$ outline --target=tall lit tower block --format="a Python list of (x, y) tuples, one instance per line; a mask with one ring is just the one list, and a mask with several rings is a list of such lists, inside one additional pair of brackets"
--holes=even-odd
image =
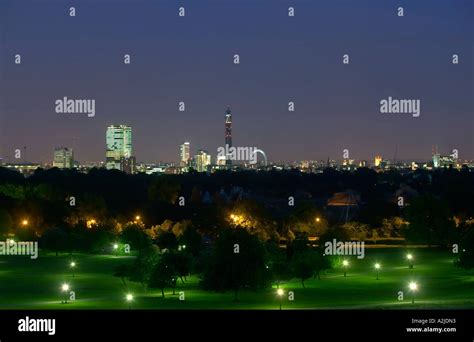
[[(228, 107), (225, 113), (225, 140), (226, 150), (228, 150), (231, 146), (232, 148), (232, 114), (230, 108), (231, 107)], [(226, 165), (229, 169), (230, 168), (232, 164), (232, 160), (227, 155), (226, 157)]]

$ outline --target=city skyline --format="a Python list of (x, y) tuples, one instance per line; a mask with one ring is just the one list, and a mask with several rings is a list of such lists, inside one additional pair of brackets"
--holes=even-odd
[[(25, 146), (21, 149), (17, 149), (24, 155), (18, 158), (3, 158), (0, 155), (0, 163), (14, 164), (37, 163), (46, 165), (50, 164), (54, 167), (65, 168), (73, 168), (75, 163), (86, 163), (90, 162), (95, 163), (102, 164), (109, 169), (122, 169), (121, 165), (126, 160), (132, 158), (140, 163), (169, 163), (184, 167), (189, 167), (191, 162), (199, 155), (203, 152), (215, 161), (213, 163), (209, 162), (209, 165), (219, 165), (219, 150), (214, 154), (198, 147), (192, 148), (190, 142), (186, 141), (179, 145), (178, 153), (176, 159), (147, 161), (141, 160), (132, 155), (132, 135), (133, 127), (121, 124), (110, 125), (106, 128), (105, 153), (103, 160), (92, 161), (78, 160), (74, 157), (73, 148), (64, 146), (58, 146), (54, 147), (54, 155), (50, 160), (44, 161), (40, 161), (26, 160), (25, 156), (26, 152)], [(438, 168), (440, 158), (452, 158), (452, 160), (461, 162), (474, 160), (473, 158), (462, 158), (458, 156), (458, 150), (440, 152), (437, 145), (432, 147), (430, 156), (425, 156), (421, 158), (403, 158), (403, 156), (398, 156), (396, 150), (394, 158), (376, 153), (371, 157), (367, 158), (349, 157), (343, 155), (349, 151), (343, 151), (342, 158), (328, 156), (327, 161), (343, 162), (343, 165), (355, 165), (359, 162), (364, 162), (364, 166), (372, 166), (379, 167), (381, 163), (414, 162), (431, 162)], [(325, 161), (325, 158), (317, 159), (306, 158), (298, 160), (296, 159), (290, 161), (274, 160), (269, 159), (271, 163), (285, 163), (289, 165), (299, 162), (308, 162)], [(228, 131), (227, 120), (226, 125), (225, 145), (232, 147), (232, 141), (227, 134)], [(64, 158), (68, 158), (72, 159), (66, 163), (70, 166), (62, 166), (63, 162), (66, 165)], [(226, 121), (231, 109), (226, 109)], [(241, 160), (239, 164), (245, 163), (245, 160)], [(62, 161), (55, 162), (57, 158)], [(250, 148), (248, 147), (235, 147), (238, 148)], [(55, 165), (55, 163), (61, 164), (60, 166)], [(226, 164), (228, 169), (230, 164)], [(65, 153), (70, 155), (66, 157)]]
[[(350, 150), (350, 159), (371, 160), (376, 153), (390, 159), (429, 159), (435, 144), (444, 155), (457, 148), (460, 159), (474, 159), (472, 84), (472, 34), (469, 24), (472, 20), (472, 7), (462, 1), (433, 1), (405, 4), (405, 17), (397, 17), (397, 5), (386, 3), (370, 4), (371, 21), (367, 23), (364, 5), (345, 0), (333, 5), (295, 2), (295, 17), (289, 19), (286, 5), (264, 1), (254, 4), (214, 3), (206, 9), (195, 4), (186, 4), (186, 17), (179, 17), (175, 4), (145, 2), (139, 8), (127, 3), (114, 4), (114, 15), (110, 16), (108, 4), (87, 2), (77, 4), (76, 18), (68, 17), (69, 4), (47, 3), (7, 2), (0, 4), (0, 15), (0, 45), (3, 55), (0, 65), (0, 156), (14, 162), (14, 151), (27, 146), (27, 161), (48, 162), (55, 146), (67, 146), (73, 149), (77, 159), (83, 161), (103, 161), (103, 131), (108, 125), (118, 123), (134, 127), (134, 155), (141, 161), (176, 161), (176, 149), (184, 140), (213, 154), (222, 143), (222, 113), (228, 104), (235, 115), (232, 125), (234, 146), (255, 146), (265, 151), (271, 161), (342, 159), (344, 149)], [(389, 98), (420, 99), (422, 115), (380, 114), (380, 101)], [(65, 98), (96, 100), (94, 116), (55, 112), (55, 100)], [(108, 31), (102, 31), (103, 17), (107, 17)], [(124, 54), (130, 54), (130, 65), (123, 64)], [(452, 64), (452, 54), (459, 55), (459, 64)], [(14, 63), (15, 54), (21, 54), (21, 65)], [(348, 65), (342, 64), (345, 53), (351, 58)], [(234, 54), (240, 55), (240, 65), (234, 64)], [(288, 111), (288, 102), (294, 102), (294, 111)], [(185, 103), (185, 111), (178, 110), (180, 102)]]

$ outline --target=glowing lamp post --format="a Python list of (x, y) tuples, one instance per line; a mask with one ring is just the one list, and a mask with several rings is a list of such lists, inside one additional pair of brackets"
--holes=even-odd
[(418, 289), (418, 284), (415, 282), (410, 282), (409, 284), (409, 288), (412, 293), (412, 304), (416, 303), (415, 302), (415, 293)]
[(277, 292), (277, 294), (279, 298), (279, 310), (282, 310), (282, 298), (284, 294), (284, 290), (282, 289), (278, 289)]
[(67, 304), (67, 300), (68, 292), (70, 288), (70, 286), (66, 283), (64, 283), (61, 288), (62, 292), (64, 292), (64, 304)]
[(129, 294), (126, 295), (126, 298), (125, 298), (129, 306), (129, 309), (131, 309), (131, 304), (134, 298), (134, 296), (133, 295), (129, 293)]
[(23, 227), (24, 227), (28, 226), (29, 222), (28, 220), (24, 219), (25, 220), (21, 220), (23, 221), (21, 222)]
[(316, 217), (316, 222), (318, 222), (319, 223), (321, 219), (319, 218), (321, 217)]
[(113, 243), (113, 248), (115, 252), (116, 257), (118, 254), (119, 245), (116, 243), (114, 245)]
[(75, 277), (75, 270), (76, 264), (73, 260), (70, 264), (70, 265), (72, 272), (72, 276)]
[(343, 260), (344, 276), (345, 278), (347, 273), (347, 268), (349, 264), (350, 263), (346, 260)]
[(382, 266), (378, 263), (375, 264), (376, 276), (376, 280), (379, 280), (379, 270), (381, 267)]
[(409, 255), (408, 253), (406, 257), (407, 259), (409, 268), (412, 269), (413, 269), (413, 259), (414, 259), (413, 255), (409, 253)]

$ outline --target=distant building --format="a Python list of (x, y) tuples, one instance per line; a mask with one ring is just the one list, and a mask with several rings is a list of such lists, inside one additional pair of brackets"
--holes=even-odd
[(124, 125), (112, 125), (107, 128), (106, 135), (106, 169), (113, 169), (122, 170), (123, 159), (127, 159), (132, 157), (132, 131), (131, 127)]
[(62, 169), (67, 169), (74, 168), (74, 159), (73, 150), (69, 148), (63, 147), (58, 147), (54, 149), (53, 163), (53, 167), (56, 167)]
[[(225, 147), (227, 147), (226, 151), (227, 150), (231, 148), (229, 147), (232, 147), (232, 114), (230, 108), (231, 107), (228, 107), (225, 113)], [(232, 161), (230, 157), (230, 156), (226, 156), (226, 166), (230, 169), (232, 165)]]
[(332, 197), (327, 200), (327, 206), (358, 206), (360, 201), (360, 195), (350, 190), (345, 192), (340, 192), (334, 193)]
[(217, 165), (220, 166), (225, 166), (226, 164), (226, 160), (225, 156), (218, 156), (216, 162)]
[(122, 157), (120, 161), (120, 170), (128, 174), (134, 174), (136, 171), (136, 158), (132, 156), (128, 158)]
[(194, 157), (194, 161), (196, 168), (197, 172), (205, 172), (210, 171), (211, 160), (211, 156), (208, 152), (203, 150), (199, 150), (197, 154)]
[(433, 162), (433, 167), (436, 168), (440, 167), (440, 157), (441, 157), (439, 153), (435, 153), (432, 158)]
[(182, 166), (186, 166), (189, 164), (190, 158), (190, 144), (189, 142), (185, 142), (181, 145), (180, 146), (180, 165)]
[(43, 166), (39, 164), (28, 163), (18, 164), (9, 164), (11, 163), (2, 165), (4, 167), (8, 168), (8, 169), (17, 171), (21, 173), (25, 176), (29, 176), (34, 174), (34, 172), (39, 168)]
[(167, 167), (164, 172), (166, 174), (179, 174), (183, 173), (183, 167), (171, 166), (169, 167)]
[(452, 155), (448, 155), (444, 156), (440, 156), (439, 161), (439, 167), (446, 168), (451, 167), (455, 167), (457, 162), (456, 158)]
[(374, 160), (374, 163), (375, 167), (380, 167), (383, 159), (382, 158), (380, 155), (377, 155)]
[(360, 195), (352, 190), (348, 190), (343, 192), (334, 193), (332, 197), (327, 200), (326, 211), (328, 217), (338, 222), (342, 222), (346, 223), (351, 220), (355, 216), (359, 209), (360, 199)]

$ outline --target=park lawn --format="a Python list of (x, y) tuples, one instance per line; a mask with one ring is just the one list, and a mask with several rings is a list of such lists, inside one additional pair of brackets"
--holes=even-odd
[[(260, 291), (241, 291), (237, 303), (232, 292), (222, 293), (209, 292), (199, 289), (199, 279), (195, 276), (189, 277), (184, 285), (179, 280), (175, 296), (170, 289), (166, 289), (164, 300), (159, 289), (150, 289), (145, 292), (140, 284), (127, 281), (125, 287), (121, 279), (113, 276), (114, 267), (122, 263), (131, 263), (134, 257), (124, 256), (76, 254), (72, 256), (65, 254), (57, 256), (51, 253), (41, 253), (38, 259), (32, 260), (28, 257), (0, 257), (0, 309), (129, 309), (124, 297), (129, 291), (136, 297), (131, 305), (132, 309), (279, 309), (279, 302), (274, 288)], [(453, 266), (453, 255), (444, 251), (424, 249), (412, 249), (415, 258), (414, 269), (408, 269), (405, 257), (406, 249), (367, 249), (365, 258), (360, 260), (355, 257), (347, 258), (350, 263), (345, 278), (341, 268), (331, 269), (321, 275), (321, 281), (316, 278), (306, 280), (304, 290), (300, 280), (294, 279), (281, 285), (286, 293), (282, 300), (282, 309), (403, 309), (474, 308), (474, 271), (469, 271)], [(66, 281), (76, 293), (76, 301), (66, 304), (60, 303), (63, 298), (60, 288)], [(420, 285), (413, 306), (407, 286), (410, 281), (415, 281)], [(382, 264), (377, 282), (374, 267), (375, 261)], [(73, 278), (69, 265), (71, 259), (78, 264)], [(398, 291), (404, 291), (404, 301), (398, 301)], [(180, 290), (184, 292), (185, 300), (180, 302), (178, 294)], [(287, 296), (289, 291), (294, 292), (294, 300), (290, 301)]]

